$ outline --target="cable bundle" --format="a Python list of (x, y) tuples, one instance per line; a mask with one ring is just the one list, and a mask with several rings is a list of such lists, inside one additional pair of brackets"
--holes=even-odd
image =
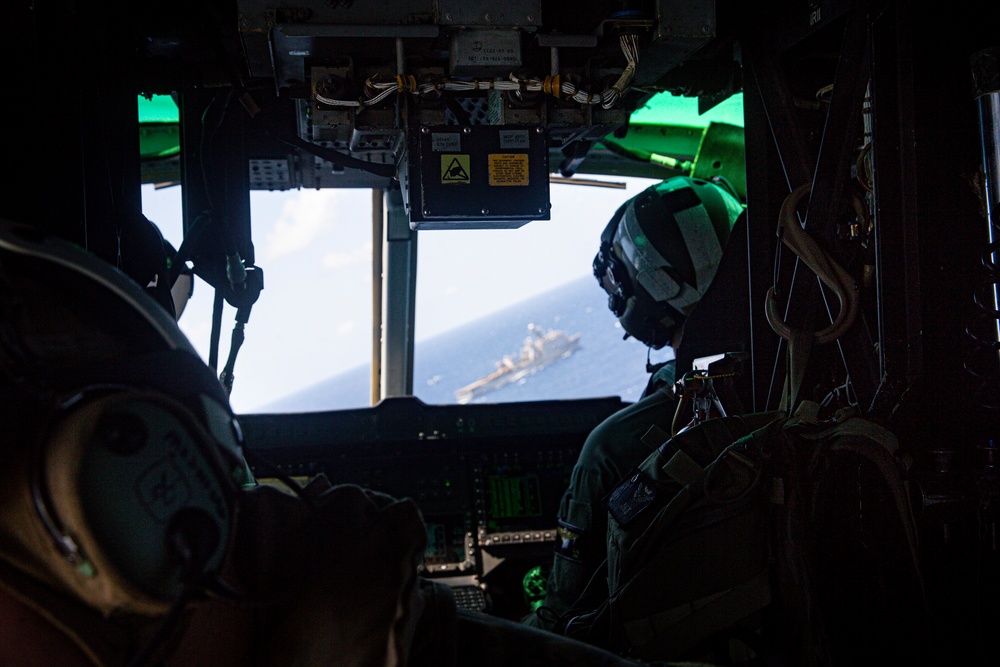
[(424, 96), (442, 92), (462, 92), (486, 90), (538, 92), (588, 105), (600, 105), (606, 109), (614, 108), (628, 91), (635, 75), (639, 56), (637, 35), (628, 34), (620, 36), (620, 45), (626, 60), (626, 67), (613, 85), (599, 93), (592, 93), (557, 75), (545, 77), (520, 78), (512, 72), (507, 78), (462, 80), (458, 79), (444, 79), (420, 83), (411, 75), (398, 75), (392, 80), (383, 80), (379, 74), (365, 80), (364, 94), (361, 99), (339, 99), (317, 92), (314, 99), (325, 105), (337, 107), (365, 108), (378, 104), (395, 93), (407, 93)]

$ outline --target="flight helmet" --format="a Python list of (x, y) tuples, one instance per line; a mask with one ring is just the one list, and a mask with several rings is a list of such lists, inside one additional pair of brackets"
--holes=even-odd
[(732, 227), (745, 208), (723, 181), (717, 183), (692, 177), (675, 177), (651, 186), (622, 205), (615, 213), (602, 233), (600, 249), (593, 262), (594, 275), (608, 295), (608, 305), (626, 332), (652, 348), (659, 349), (671, 343), (675, 333), (702, 298), (713, 280)]
[(107, 616), (118, 613), (161, 616), (185, 596), (189, 587), (222, 570), (231, 540), (238, 490), (253, 481), (243, 455), (243, 438), (223, 387), (180, 330), (173, 315), (132, 278), (82, 248), (28, 226), (0, 219), (0, 393), (5, 397), (0, 407), (0, 469), (7, 483), (0, 502), (0, 583), (17, 587), (30, 580), (42, 581), (55, 597), (66, 595)]

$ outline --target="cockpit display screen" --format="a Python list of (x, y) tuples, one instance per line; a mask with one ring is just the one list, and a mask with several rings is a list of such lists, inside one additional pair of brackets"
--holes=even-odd
[(495, 474), (488, 477), (488, 490), (489, 516), (495, 519), (519, 519), (531, 517), (538, 517), (542, 515), (541, 490), (538, 476), (533, 474), (521, 475), (509, 475)]
[(567, 487), (572, 467), (572, 457), (524, 457), (518, 462), (494, 461), (492, 465), (487, 464), (482, 471), (481, 500), (484, 511), (481, 515), (482, 526), (488, 534), (499, 533), (542, 530), (554, 527), (562, 495)]
[(430, 566), (451, 563), (460, 563), (466, 559), (466, 547), (465, 542), (467, 530), (463, 514), (453, 514), (451, 515), (429, 516), (425, 519), (427, 535), (427, 544), (424, 556), (424, 564)]

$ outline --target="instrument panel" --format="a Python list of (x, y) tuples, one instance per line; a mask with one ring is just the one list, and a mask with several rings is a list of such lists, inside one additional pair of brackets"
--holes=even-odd
[(428, 405), (413, 397), (386, 398), (373, 408), (313, 413), (240, 415), (251, 461), (266, 461), (269, 470), (253, 464), (255, 475), (264, 480), (276, 473), (305, 479), (324, 473), (333, 484), (349, 483), (417, 502), (427, 526), (427, 544), (421, 575), (482, 587), (509, 562), (543, 562), (552, 554), (558, 508), (580, 449), (590, 431), (608, 416), (627, 405), (618, 397), (574, 400), (440, 406)]

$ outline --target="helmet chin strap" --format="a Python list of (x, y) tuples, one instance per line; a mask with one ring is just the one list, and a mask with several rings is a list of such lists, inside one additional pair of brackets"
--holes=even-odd
[[(681, 342), (685, 325), (682, 323), (675, 328), (668, 346), (676, 352)], [(651, 354), (652, 346), (647, 346), (647, 352), (646, 369), (648, 373), (653, 373), (661, 367), (662, 363), (654, 364), (651, 361)], [(625, 336), (626, 340), (629, 336), (626, 332)]]
[(684, 322), (681, 322), (676, 328), (671, 337), (671, 342), (670, 340), (669, 346), (676, 351), (680, 346), (683, 337), (684, 329)]

